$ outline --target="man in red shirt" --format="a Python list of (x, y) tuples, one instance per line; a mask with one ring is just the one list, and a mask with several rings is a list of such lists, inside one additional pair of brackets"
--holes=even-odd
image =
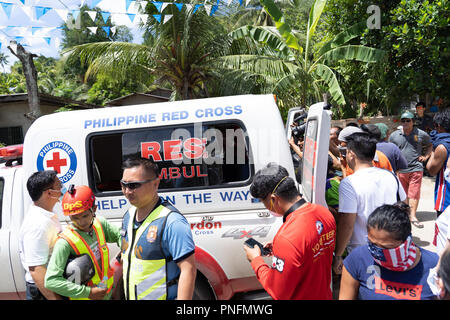
[(268, 243), (264, 246), (272, 251), (272, 266), (267, 265), (261, 256), (261, 251), (258, 246), (250, 247), (244, 244), (244, 249), (258, 279), (264, 288), (274, 299), (287, 300), (332, 300), (331, 281), (331, 269), (336, 233), (336, 224), (334, 218), (327, 208), (316, 204), (307, 203), (300, 195), (292, 179), (285, 168), (274, 163), (271, 163), (256, 173), (250, 191), (252, 196), (261, 200), (265, 206), (274, 216), (283, 217), (283, 223), (274, 238), (272, 243)]

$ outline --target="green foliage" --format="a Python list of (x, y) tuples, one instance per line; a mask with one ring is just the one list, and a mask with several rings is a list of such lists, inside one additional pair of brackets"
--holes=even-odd
[(146, 91), (140, 85), (131, 80), (126, 83), (115, 80), (107, 76), (103, 75), (99, 75), (96, 80), (93, 86), (89, 89), (88, 94), (88, 98), (86, 102), (93, 104), (100, 105), (104, 105), (108, 101), (139, 91)]
[(0, 73), (0, 94), (10, 94), (15, 93), (15, 89), (18, 85), (21, 80), (19, 76), (8, 73)]
[[(337, 67), (345, 80), (341, 83), (347, 99), (351, 101), (354, 109), (358, 102), (364, 101), (368, 103), (366, 114), (375, 114), (380, 111), (386, 114), (394, 113), (399, 109), (401, 101), (408, 101), (417, 93), (424, 100), (427, 93), (437, 96), (448, 98), (450, 85), (448, 76), (449, 68), (449, 15), (450, 9), (448, 0), (438, 1), (408, 0), (386, 0), (375, 2), (368, 0), (329, 0), (327, 5), (325, 19), (327, 32), (335, 34), (352, 25), (362, 18), (367, 20), (371, 14), (366, 12), (369, 6), (375, 4), (380, 7), (381, 17), (381, 29), (366, 30), (359, 39), (360, 43), (370, 46), (378, 47), (386, 52), (387, 59), (383, 60), (376, 64), (368, 65), (357, 63), (349, 64), (340, 62)], [(367, 98), (367, 82), (371, 83)]]
[[(336, 72), (333, 68), (333, 63), (342, 60), (353, 60), (368, 63), (378, 61), (383, 55), (383, 51), (365, 46), (347, 43), (362, 33), (361, 24), (354, 26), (319, 46), (314, 45), (315, 33), (327, 1), (315, 0), (312, 5), (306, 26), (306, 35), (300, 36), (290, 27), (282, 13), (272, 0), (260, 0), (267, 12), (275, 22), (276, 28), (260, 26), (247, 26), (239, 28), (231, 33), (232, 38), (236, 40), (250, 40), (254, 42), (247, 46), (247, 53), (226, 56), (222, 59), (229, 68), (248, 71), (247, 75), (259, 80), (258, 84), (263, 83), (262, 87), (265, 93), (270, 92), (277, 94), (286, 106), (307, 106), (322, 99), (322, 93), (329, 92), (335, 103), (342, 106), (346, 103)], [(302, 39), (301, 43), (298, 39)]]
[(396, 76), (400, 86), (409, 92), (423, 95), (428, 92), (434, 95), (441, 95), (449, 97), (450, 83), (448, 74), (450, 57), (449, 40), (450, 10), (449, 1), (432, 1), (402, 0), (399, 5), (390, 12), (392, 19), (392, 24), (386, 26), (386, 41), (391, 44), (392, 62), (397, 65)]

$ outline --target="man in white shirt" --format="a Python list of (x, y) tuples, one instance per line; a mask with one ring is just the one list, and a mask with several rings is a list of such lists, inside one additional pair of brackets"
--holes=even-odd
[(62, 186), (60, 181), (57, 176), (57, 172), (52, 170), (37, 172), (31, 175), (27, 182), (27, 188), (30, 196), (33, 202), (30, 206), (23, 222), (21, 226), (19, 238), (20, 257), (26, 272), (25, 278), (26, 282), (26, 292), (27, 300), (61, 299), (58, 295), (44, 287), (44, 282), (47, 264), (51, 254), (52, 249), (57, 239), (57, 235), (61, 230), (57, 215), (53, 212), (53, 208), (62, 194), (61, 190)]
[(347, 138), (348, 139), (346, 158), (348, 165), (355, 172), (341, 181), (339, 189), (339, 210), (340, 214), (337, 226), (337, 233), (334, 262), (333, 260), (333, 268), (336, 274), (340, 274), (342, 269), (342, 256), (346, 247), (348, 251), (367, 243), (367, 217), (378, 207), (385, 204), (393, 204), (398, 201), (405, 201), (406, 195), (401, 184), (393, 173), (384, 169), (374, 167), (372, 161), (376, 151), (376, 140), (369, 137), (367, 133), (354, 133)]

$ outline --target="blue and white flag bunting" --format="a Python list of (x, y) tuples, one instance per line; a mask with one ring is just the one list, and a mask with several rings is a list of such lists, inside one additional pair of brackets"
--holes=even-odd
[(156, 8), (158, 11), (158, 12), (162, 12), (161, 11), (163, 5), (163, 2), (152, 2), (152, 3)]
[(184, 4), (182, 3), (174, 3), (176, 7), (177, 7), (180, 12), (181, 12), (182, 9)]
[(8, 18), (9, 20), (11, 13), (11, 9), (12, 11), (13, 4), (9, 3), (7, 3), (1, 2), (1, 5), (4, 11)]
[[(61, 31), (63, 23), (67, 23), (68, 28), (80, 28), (79, 17), (81, 6), (87, 5), (90, 9), (84, 11), (91, 17), (92, 24), (103, 23), (112, 23), (113, 27), (101, 27), (108, 36), (115, 35), (117, 26), (124, 25), (132, 29), (136, 27), (140, 21), (146, 25), (150, 15), (144, 12), (150, 3), (154, 5), (158, 14), (152, 15), (157, 22), (163, 24), (169, 21), (173, 16), (166, 10), (167, 6), (174, 6), (181, 12), (184, 8), (194, 14), (202, 7), (209, 16), (215, 15), (221, 6), (225, 7), (234, 4), (248, 5), (251, 0), (222, 0), (210, 0), (197, 4), (171, 1), (129, 0), (76, 0), (48, 1), (36, 0), (32, 1), (18, 0), (0, 0), (0, 46), (3, 42), (3, 51), (9, 41), (14, 40), (33, 46), (46, 43), (48, 47), (59, 47), (62, 37)], [(91, 33), (96, 33), (96, 29), (90, 27)], [(74, 25), (72, 19), (78, 21)]]
[(91, 8), (95, 8), (102, 0), (92, 0), (91, 3)]
[(109, 37), (110, 33), (110, 27), (106, 26), (101, 28), (104, 30), (108, 37)]
[(101, 15), (103, 19), (104, 23), (107, 23), (107, 21), (109, 18), (111, 14), (110, 12), (106, 12), (103, 11), (102, 10)]
[(162, 15), (160, 14), (156, 15), (151, 15), (160, 23), (161, 23)]
[(80, 10), (72, 10), (71, 12), (74, 19), (75, 20), (77, 20), (77, 18), (80, 12)]
[(36, 11), (36, 17), (38, 21), (43, 15), (44, 15), (52, 9), (53, 8), (47, 7), (43, 7), (37, 6), (35, 7)]
[(126, 2), (126, 11), (128, 12), (130, 6), (133, 1), (134, 3), (134, 0), (125, 0)]
[(135, 18), (136, 14), (133, 14), (127, 13), (128, 16), (132, 23), (133, 23)]

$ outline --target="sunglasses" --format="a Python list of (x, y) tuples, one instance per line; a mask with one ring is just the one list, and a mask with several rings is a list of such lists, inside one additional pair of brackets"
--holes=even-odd
[(134, 190), (139, 188), (144, 184), (155, 180), (159, 177), (156, 177), (154, 178), (142, 181), (124, 182), (126, 181), (121, 180), (120, 182), (121, 186), (123, 189), (127, 188), (131, 190)]
[(410, 122), (413, 120), (409, 119), (401, 119), (401, 122), (403, 123), (407, 122), (405, 123)]

